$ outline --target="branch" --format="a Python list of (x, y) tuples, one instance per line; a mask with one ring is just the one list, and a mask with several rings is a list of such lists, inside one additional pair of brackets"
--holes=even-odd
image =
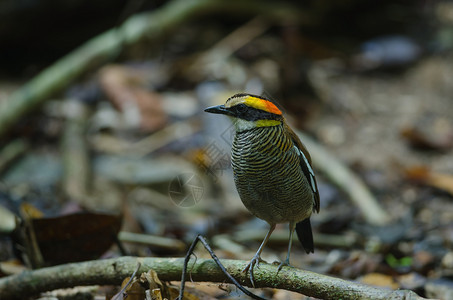
[[(141, 264), (138, 274), (146, 272), (150, 269), (154, 270), (162, 281), (180, 281), (184, 258), (153, 258), (121, 257), (119, 258), (67, 264), (30, 271), (0, 279), (0, 299), (22, 299), (39, 293), (56, 289), (87, 285), (103, 285), (120, 284), (125, 277), (131, 276), (137, 267), (137, 262)], [(324, 299), (372, 299), (376, 300), (385, 299), (410, 299), (419, 300), (424, 299), (411, 291), (403, 290), (392, 291), (387, 289), (369, 286), (294, 268), (283, 267), (277, 276), (277, 266), (269, 264), (261, 263), (259, 268), (255, 268), (255, 286), (261, 288), (268, 287), (289, 290), (313, 297)], [(189, 271), (193, 281), (205, 281), (222, 283), (226, 281), (225, 276), (212, 259), (197, 259), (195, 263), (189, 262)], [(222, 263), (231, 275), (243, 285), (251, 286), (248, 275), (241, 271), (249, 261), (239, 260), (222, 260)]]
[(74, 100), (67, 100), (65, 106), (66, 120), (62, 137), (61, 150), (64, 164), (63, 167), (64, 172), (63, 179), (63, 189), (66, 196), (70, 199), (77, 202), (84, 207), (94, 207), (88, 196), (90, 176), (91, 178), (89, 163), (90, 160), (85, 135), (89, 113), (87, 107), (81, 102)]
[(329, 179), (343, 190), (357, 206), (361, 211), (367, 222), (374, 225), (384, 225), (390, 222), (389, 214), (383, 209), (360, 178), (359, 178), (323, 147), (316, 142), (311, 138), (298, 131), (297, 132), (298, 135), (309, 150), (314, 163)]
[(251, 16), (262, 15), (270, 19), (303, 24), (313, 22), (308, 14), (303, 14), (298, 8), (278, 3), (264, 2), (257, 0), (246, 1), (242, 0), (173, 0), (156, 10), (132, 16), (119, 27), (107, 31), (90, 40), (43, 71), (11, 95), (7, 100), (0, 103), (0, 136), (6, 133), (10, 127), (24, 115), (35, 109), (52, 96), (62, 91), (71, 83), (83, 74), (98, 68), (104, 64), (117, 58), (124, 48), (136, 44), (145, 39), (154, 42), (167, 35), (176, 28), (202, 15), (217, 13)]

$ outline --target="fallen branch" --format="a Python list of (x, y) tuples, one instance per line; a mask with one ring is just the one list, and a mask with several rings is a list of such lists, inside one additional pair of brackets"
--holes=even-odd
[(167, 35), (176, 28), (200, 16), (216, 13), (251, 16), (262, 15), (267, 18), (277, 20), (290, 20), (294, 23), (305, 24), (312, 22), (309, 14), (304, 14), (297, 8), (279, 3), (267, 2), (256, 0), (245, 1), (241, 0), (230, 1), (226, 0), (173, 0), (156, 10), (133, 16), (124, 22), (120, 27), (109, 30), (90, 40), (43, 71), (14, 93), (5, 101), (0, 104), (0, 136), (6, 133), (10, 127), (24, 115), (37, 108), (52, 96), (62, 91), (71, 83), (82, 75), (99, 67), (106, 63), (115, 59), (125, 48), (136, 44), (145, 39), (149, 42), (154, 42)]
[(118, 235), (119, 240), (124, 243), (133, 243), (142, 244), (161, 249), (161, 250), (182, 251), (186, 250), (186, 244), (178, 239), (165, 237), (154, 235), (136, 233), (121, 231)]
[(298, 131), (297, 133), (310, 152), (311, 157), (316, 168), (322, 172), (335, 184), (340, 187), (341, 190), (345, 192), (361, 211), (364, 217), (369, 224), (378, 225), (384, 225), (390, 222), (389, 214), (385, 212), (360, 178), (359, 178), (324, 148), (308, 136)]
[[(0, 299), (21, 299), (54, 289), (88, 285), (104, 285), (119, 284), (136, 270), (138, 263), (142, 264), (137, 274), (153, 269), (162, 281), (180, 281), (184, 262), (184, 258), (153, 258), (122, 257), (118, 258), (67, 264), (30, 271), (0, 279)], [(255, 286), (261, 288), (268, 287), (289, 290), (320, 299), (372, 299), (376, 300), (385, 299), (410, 299), (419, 300), (423, 298), (408, 290), (399, 290), (395, 291), (366, 285), (319, 274), (294, 268), (283, 267), (277, 275), (277, 266), (263, 263), (255, 271)], [(205, 281), (222, 283), (226, 281), (226, 277), (212, 259), (197, 259), (193, 265), (191, 260), (189, 271), (192, 281)], [(241, 271), (249, 261), (238, 260), (221, 260), (227, 271), (243, 285), (251, 286), (248, 275)]]
[(63, 187), (63, 191), (68, 198), (78, 203), (83, 207), (92, 207), (91, 199), (87, 197), (90, 184), (90, 163), (89, 152), (85, 137), (87, 120), (89, 115), (88, 110), (83, 103), (76, 100), (67, 100), (65, 104), (66, 120), (62, 137), (61, 150), (64, 164)]

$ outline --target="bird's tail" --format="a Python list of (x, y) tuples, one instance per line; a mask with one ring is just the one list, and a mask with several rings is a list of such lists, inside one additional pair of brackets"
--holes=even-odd
[(307, 254), (312, 253), (314, 253), (314, 246), (312, 230), (310, 220), (310, 218), (308, 218), (296, 224), (296, 231), (298, 238), (301, 243)]

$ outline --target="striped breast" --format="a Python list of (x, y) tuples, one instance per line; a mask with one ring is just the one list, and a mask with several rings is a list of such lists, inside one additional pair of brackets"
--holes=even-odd
[(282, 223), (290, 221), (300, 221), (310, 216), (312, 211), (314, 198), (311, 188), (301, 168), (299, 153), (290, 137), (285, 131), (283, 125), (268, 127), (260, 127), (245, 131), (236, 133), (232, 147), (232, 165), (235, 183), (241, 199), (245, 206), (256, 216), (270, 223)]

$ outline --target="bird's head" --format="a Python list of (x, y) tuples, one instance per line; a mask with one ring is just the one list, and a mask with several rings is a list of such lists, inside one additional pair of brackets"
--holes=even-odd
[(219, 105), (206, 108), (205, 111), (211, 113), (227, 115), (233, 119), (235, 126), (237, 132), (248, 130), (259, 127), (279, 126), (284, 120), (281, 110), (271, 101), (263, 97), (250, 94), (240, 93), (229, 98), (224, 105)]

